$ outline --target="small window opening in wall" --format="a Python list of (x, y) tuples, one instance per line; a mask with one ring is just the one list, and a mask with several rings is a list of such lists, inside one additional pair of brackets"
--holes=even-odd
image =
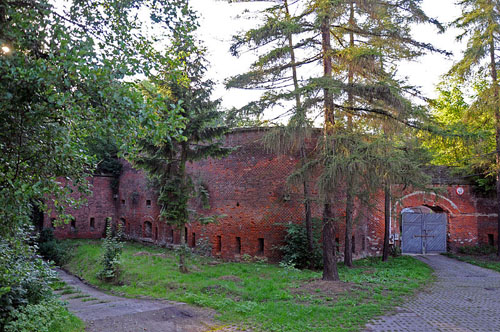
[(55, 224), (56, 218), (51, 218), (50, 224), (50, 228), (54, 229), (55, 228)]
[(365, 238), (364, 234), (361, 238), (361, 246), (363, 251), (366, 249)]
[(352, 254), (353, 252), (354, 254), (356, 249), (355, 242), (355, 236), (352, 236), (351, 243)]
[(340, 251), (340, 244), (338, 236), (335, 240), (335, 249), (338, 254)]
[(174, 231), (175, 230), (171, 229), (170, 234), (171, 243), (174, 243)]
[(188, 230), (186, 226), (184, 229), (184, 243), (187, 244), (188, 242)]
[(488, 234), (488, 243), (490, 246), (494, 246), (494, 235), (492, 234)]
[(157, 240), (158, 238), (158, 228), (156, 225), (154, 232), (154, 240)]
[(258, 252), (259, 254), (263, 254), (264, 252), (264, 238), (258, 238)]
[(217, 252), (221, 252), (222, 247), (221, 236), (219, 236), (221, 235), (217, 236), (216, 243), (216, 250)]
[(146, 206), (149, 206), (147, 207), (151, 206), (151, 200), (146, 200)]
[(95, 230), (95, 218), (91, 217), (90, 220), (90, 230), (93, 230), (91, 231)]
[(235, 252), (238, 254), (242, 253), (241, 252), (241, 239), (240, 237), (236, 237), (236, 248)]
[(120, 218), (121, 227), (122, 233), (125, 229), (126, 225), (126, 220), (124, 218)]
[(192, 234), (192, 247), (195, 247), (196, 245), (196, 236), (194, 232)]
[(73, 216), (71, 219), (71, 230), (74, 231), (76, 230), (76, 220)]
[(122, 199), (121, 202), (122, 205), (125, 205), (125, 199)]
[(236, 205), (238, 208), (240, 205), (238, 201)]

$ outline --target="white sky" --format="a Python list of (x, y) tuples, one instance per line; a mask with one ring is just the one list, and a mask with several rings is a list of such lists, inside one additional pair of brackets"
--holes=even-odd
[[(245, 71), (255, 57), (250, 53), (238, 58), (231, 56), (229, 52), (231, 37), (238, 32), (255, 26), (257, 19), (249, 20), (238, 17), (249, 5), (242, 3), (234, 3), (230, 4), (223, 0), (191, 0), (192, 5), (200, 13), (200, 38), (204, 41), (209, 53), (208, 58), (211, 64), (208, 75), (212, 79), (218, 83), (213, 97), (222, 97), (223, 107), (242, 106), (247, 102), (258, 97), (259, 93), (233, 89), (228, 91), (222, 85), (224, 79)], [(419, 61), (403, 64), (399, 70), (400, 76), (407, 76), (411, 84), (419, 86), (426, 97), (436, 97), (435, 86), (440, 80), (440, 76), (447, 72), (454, 60), (458, 59), (464, 47), (457, 43), (454, 38), (459, 32), (451, 29), (443, 34), (438, 34), (436, 29), (429, 25), (421, 25), (414, 32), (416, 39), (421, 41), (430, 42), (438, 48), (445, 49), (455, 54), (450, 60), (439, 54), (431, 54), (421, 57)], [(457, 0), (424, 0), (422, 7), (429, 16), (434, 17), (446, 24), (454, 20), (460, 13), (460, 9), (453, 3)], [(253, 10), (266, 7), (265, 3), (255, 3), (250, 5)]]

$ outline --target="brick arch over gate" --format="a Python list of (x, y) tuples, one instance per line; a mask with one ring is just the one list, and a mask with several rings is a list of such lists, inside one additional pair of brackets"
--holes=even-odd
[(426, 206), (434, 210), (433, 208), (440, 208), (449, 215), (461, 215), (460, 207), (449, 198), (439, 194), (420, 191), (416, 191), (405, 195), (402, 198), (398, 199), (394, 207), (397, 214), (400, 214), (402, 209), (404, 208), (422, 206)]
[(448, 217), (447, 238), (449, 248), (453, 250), (460, 246), (477, 244), (487, 242), (488, 233), (497, 232), (491, 227), (496, 219), (496, 214), (488, 213), (491, 209), (484, 205), (481, 199), (474, 194), (472, 186), (468, 185), (463, 185), (459, 187), (464, 189), (463, 195), (459, 195), (456, 190), (459, 186), (441, 186), (441, 192), (436, 193), (430, 192), (416, 191), (407, 193), (397, 200), (393, 208), (392, 221), (392, 232), (399, 233), (401, 225), (401, 212), (403, 208), (422, 206), (426, 206), (435, 210), (441, 210), (446, 213)]

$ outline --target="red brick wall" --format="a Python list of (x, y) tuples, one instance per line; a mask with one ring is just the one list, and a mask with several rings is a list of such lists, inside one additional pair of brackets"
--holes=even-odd
[[(112, 177), (96, 176), (88, 179), (92, 190), (92, 196), (87, 197), (87, 203), (77, 209), (68, 208), (66, 212), (74, 217), (76, 227), (72, 228), (70, 223), (56, 227), (55, 226), (54, 233), (58, 238), (101, 238), (105, 232), (106, 218), (110, 217), (113, 218), (116, 214), (116, 206), (111, 187), (111, 183)], [(50, 213), (44, 216), (44, 227), (51, 227), (51, 221), (57, 217), (56, 211), (53, 208)], [(94, 227), (91, 227), (91, 218), (94, 218)], [(74, 193), (73, 197), (78, 198), (80, 195)], [(62, 184), (66, 183), (62, 180)]]
[[(284, 236), (284, 224), (292, 222), (297, 223), (304, 219), (304, 209), (302, 201), (302, 189), (287, 186), (286, 179), (296, 166), (297, 160), (295, 156), (278, 156), (267, 151), (260, 142), (263, 132), (258, 130), (242, 130), (226, 135), (226, 145), (238, 148), (230, 155), (222, 160), (210, 159), (187, 165), (195, 183), (200, 182), (208, 189), (210, 210), (203, 209), (200, 199), (194, 198), (189, 204), (201, 215), (224, 215), (217, 224), (202, 226), (195, 222), (187, 226), (187, 244), (193, 245), (193, 232), (198, 246), (204, 238), (212, 247), (212, 255), (227, 259), (238, 259), (241, 255), (264, 256), (276, 262), (280, 255), (276, 248), (282, 244)], [(157, 197), (142, 172), (133, 169), (130, 164), (124, 163), (118, 193), (113, 195), (110, 184), (111, 178), (97, 177), (91, 179), (94, 194), (88, 198), (88, 204), (80, 209), (68, 211), (76, 218), (76, 231), (68, 225), (55, 229), (57, 237), (80, 238), (99, 238), (104, 232), (106, 217), (112, 217), (115, 222), (124, 221), (125, 234), (133, 239), (156, 243), (160, 245), (180, 242), (180, 232), (158, 220), (159, 208), (156, 201)], [(457, 195), (455, 186), (443, 186), (438, 195), (407, 191), (401, 193), (394, 187), (394, 197), (401, 197), (392, 207), (392, 233), (399, 233), (401, 209), (405, 207), (427, 206), (438, 207), (447, 213), (449, 222), (448, 234), (450, 248), (487, 241), (489, 233), (496, 237), (496, 219), (494, 200), (473, 194), (471, 185), (463, 185), (464, 195)], [(384, 230), (384, 196), (381, 192), (373, 196), (372, 208), (361, 207), (357, 203), (356, 221), (353, 234), (355, 242), (355, 257), (381, 253)], [(337, 227), (341, 254), (344, 240), (342, 221)], [(321, 218), (321, 207), (313, 203), (313, 216)], [(340, 206), (339, 215), (343, 216), (342, 199), (335, 199)], [(260, 252), (259, 239), (264, 240), (264, 252)], [(95, 218), (95, 228), (90, 230), (90, 218)], [(46, 227), (50, 225), (51, 215), (45, 218)], [(151, 224), (151, 232), (147, 235), (146, 222)], [(240, 238), (241, 249), (238, 254), (237, 238)], [(219, 251), (218, 244), (219, 235), (221, 244)]]

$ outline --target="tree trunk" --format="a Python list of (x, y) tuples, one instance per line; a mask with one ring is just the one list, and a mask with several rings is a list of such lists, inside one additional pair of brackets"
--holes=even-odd
[(352, 193), (352, 184), (351, 186), (352, 181), (348, 181), (347, 187), (346, 198), (346, 225), (345, 230), (344, 253), (344, 265), (348, 267), (353, 267), (352, 256), (352, 233), (353, 217), (354, 201), (354, 197)]
[[(187, 210), (184, 214), (185, 221), (181, 223), (180, 232), (180, 237), (181, 247), (179, 255), (179, 268), (181, 273), (189, 273), (185, 260), (185, 256), (187, 248), (187, 241), (186, 236), (184, 230), (186, 225), (188, 221), (188, 215)], [(186, 165), (187, 159), (188, 145), (185, 141), (181, 145), (181, 156), (180, 161), (179, 172), (181, 177), (181, 181), (180, 188), (182, 195), (188, 195), (188, 191), (186, 181)]]
[(493, 86), (495, 114), (496, 142), (496, 183), (497, 205), (497, 256), (500, 256), (500, 111), (500, 107), (498, 98), (499, 96), (499, 92), (497, 72), (495, 58), (495, 44), (493, 38), (490, 43), (490, 61), (492, 81)]
[[(306, 234), (307, 238), (308, 250), (311, 254), (313, 252), (314, 248), (313, 227), (312, 222), (311, 205), (309, 197), (309, 192), (308, 179), (305, 173), (303, 176), (303, 190), (304, 198), (305, 218)], [(301, 164), (303, 167), (306, 156), (306, 152), (305, 149), (304, 142), (302, 142), (301, 149)]]
[(390, 204), (391, 196), (390, 185), (386, 183), (384, 190), (384, 197), (385, 203), (384, 207), (385, 219), (385, 228), (384, 237), (383, 252), (382, 261), (387, 261), (389, 256), (389, 245), (390, 223)]
[[(353, 216), (354, 203), (353, 186), (353, 182), (348, 180), (346, 186), (346, 209), (345, 230), (344, 253), (344, 265), (348, 267), (353, 267), (352, 256), (352, 238)], [(353, 94), (351, 90), (354, 79), (354, 74), (352, 64), (353, 59), (350, 58), (348, 70), (348, 83), (349, 87), (348, 92), (348, 98), (347, 102), (349, 107), (354, 107), (354, 101)], [(352, 0), (350, 3), (350, 13), (349, 24), (350, 28), (349, 37), (349, 45), (352, 50), (354, 47), (354, 35), (353, 31), (354, 27), (354, 4)], [(347, 129), (350, 133), (352, 129), (352, 115), (348, 114)], [(353, 174), (347, 174), (346, 178), (353, 179)]]
[[(332, 210), (330, 193), (326, 193), (323, 204), (323, 228), (322, 232), (323, 252), (323, 280), (339, 281), (339, 279), (335, 257), (336, 249), (334, 245), (335, 235), (336, 235)], [(324, 144), (325, 154), (335, 153), (334, 149), (335, 145), (333, 141), (330, 142), (334, 127), (335, 122), (334, 111), (333, 95), (329, 87), (324, 87)], [(324, 77), (328, 79), (332, 77), (332, 55), (330, 35), (330, 4), (325, 4), (322, 20), (321, 28), (323, 60)]]
[(324, 264), (322, 280), (338, 281), (339, 277), (336, 262), (336, 248), (333, 241), (336, 237), (336, 233), (334, 224), (334, 220), (331, 205), (327, 203), (324, 204), (323, 219), (322, 241), (323, 243), (323, 266)]
[[(313, 252), (314, 244), (311, 212), (309, 196), (308, 178), (308, 174), (303, 173), (303, 192), (304, 198), (305, 220), (306, 231), (308, 250), (311, 254)], [(294, 51), (292, 34), (290, 32), (287, 36), (290, 53), (291, 64), (296, 104), (296, 111), (299, 115), (301, 120), (303, 120), (302, 126), (303, 124), (305, 127), (306, 115), (302, 108), (300, 96), (298, 93), (299, 87), (295, 55)], [(301, 139), (300, 147), (301, 167), (304, 167), (307, 156), (304, 139), (305, 139), (305, 134)], [(284, 0), (284, 5), (287, 19), (291, 18), (290, 17), (289, 9), (287, 0)]]

